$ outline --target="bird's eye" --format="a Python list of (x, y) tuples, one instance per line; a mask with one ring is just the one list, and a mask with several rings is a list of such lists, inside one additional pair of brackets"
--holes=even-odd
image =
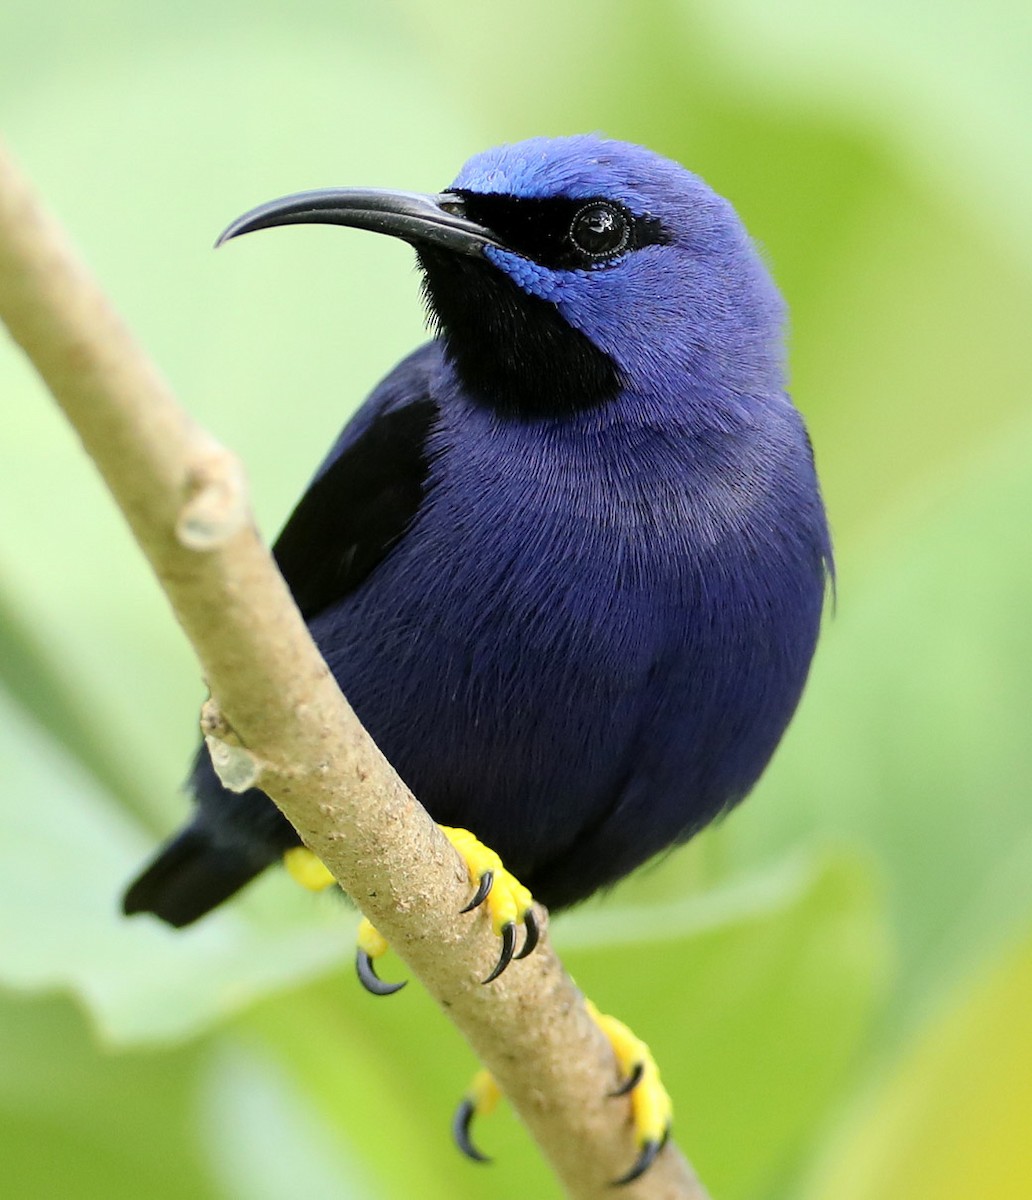
[(581, 208), (575, 215), (572, 221), (569, 234), (571, 240), (579, 251), (595, 259), (612, 257), (626, 248), (629, 240), (630, 230), (627, 218), (620, 209), (606, 203), (594, 202)]

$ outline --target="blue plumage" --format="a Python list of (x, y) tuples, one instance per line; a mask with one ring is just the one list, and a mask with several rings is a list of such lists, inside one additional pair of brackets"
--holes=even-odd
[[(351, 420), (277, 543), (277, 558), (333, 674), (379, 745), (436, 820), (473, 830), (543, 902), (554, 907), (576, 902), (693, 833), (748, 792), (766, 765), (798, 702), (816, 642), (830, 564), (828, 535), (807, 435), (785, 392), (781, 300), (731, 206), (685, 169), (640, 147), (589, 137), (538, 139), (477, 154), (440, 198), (349, 192), (308, 193), (255, 210), (228, 233), (303, 220), (362, 225), (406, 237), (417, 248), (438, 336), (399, 365)], [(202, 750), (191, 780), (199, 805), (194, 822), (128, 892), (126, 911), (148, 909), (178, 925), (196, 918), (297, 842), (294, 832), (261, 792), (234, 796), (221, 789)]]

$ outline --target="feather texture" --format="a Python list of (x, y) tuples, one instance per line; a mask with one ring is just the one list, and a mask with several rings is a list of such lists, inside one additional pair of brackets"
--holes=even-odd
[[(378, 744), (437, 822), (472, 829), (546, 905), (574, 903), (696, 831), (744, 797), (762, 772), (796, 707), (816, 643), (832, 555), (806, 429), (784, 391), (781, 301), (731, 207), (686, 170), (637, 147), (590, 138), (536, 140), (490, 152), (467, 163), (455, 185), (466, 198), (483, 195), (482, 220), (498, 212), (523, 241), (469, 258), (416, 243), (439, 336), (400, 364), (349, 423), (280, 537), (276, 556), (334, 676)], [(222, 898), (217, 887), (201, 883), (193, 907), (182, 900), (198, 871), (197, 838), (257, 870), (298, 841), (264, 794), (224, 792), (202, 750), (190, 780), (199, 807), (194, 823), (130, 892), (131, 907), (187, 919)], [(584, 217), (585, 197), (601, 206)]]

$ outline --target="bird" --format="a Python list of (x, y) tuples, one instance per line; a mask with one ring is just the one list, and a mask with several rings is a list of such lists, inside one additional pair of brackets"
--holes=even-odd
[[(305, 222), (353, 227), (398, 237), (414, 247), (433, 336), (391, 370), (346, 424), (274, 543), (274, 557), (330, 670), (377, 745), (468, 861), (477, 903), (492, 904), (503, 951), (492, 979), (538, 940), (534, 902), (562, 911), (615, 882), (725, 814), (753, 788), (783, 735), (805, 686), (834, 572), (830, 535), (809, 435), (787, 391), (783, 300), (732, 204), (681, 164), (637, 144), (584, 134), (533, 138), (478, 152), (440, 194), (337, 187), (294, 193), (253, 209), (227, 227), (218, 244), (257, 230)], [(256, 788), (237, 794), (222, 787), (202, 744), (188, 776), (194, 815), (126, 891), (124, 913), (149, 912), (177, 928), (195, 922), (277, 861), (312, 887), (328, 881), (273, 802)], [(652, 1087), (661, 1098), (662, 1126), (634, 1115), (639, 1155), (621, 1183), (646, 1171), (666, 1140), (671, 1112), (647, 1048), (612, 1018), (604, 1018), (631, 1096)], [(370, 965), (383, 947), (366, 927), (359, 935), (359, 974), (370, 990), (389, 992)], [(459, 1107), (455, 1137), (473, 1158), (468, 1124), (491, 1087), (483, 1078)], [(523, 925), (527, 940), (516, 954), (514, 930)]]

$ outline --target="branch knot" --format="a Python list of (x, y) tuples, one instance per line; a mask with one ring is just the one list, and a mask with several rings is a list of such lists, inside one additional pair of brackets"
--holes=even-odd
[(244, 746), (213, 698), (209, 698), (202, 707), (200, 725), (213, 767), (222, 785), (232, 792), (243, 792), (257, 785), (266, 763)]
[(201, 552), (214, 550), (222, 546), (247, 525), (250, 515), (244, 472), (238, 458), (208, 435), (204, 435), (197, 454), (188, 467), (185, 485), (186, 497), (180, 509), (175, 528), (176, 538), (186, 548)]

